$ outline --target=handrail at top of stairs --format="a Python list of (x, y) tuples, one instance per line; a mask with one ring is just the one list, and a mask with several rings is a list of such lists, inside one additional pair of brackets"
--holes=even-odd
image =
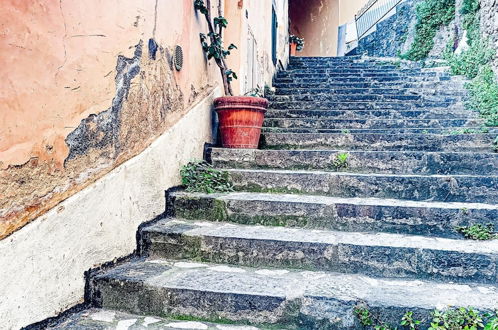
[(370, 0), (355, 16), (355, 21), (357, 33), (357, 40), (359, 40), (374, 26), (379, 22), (394, 8), (403, 0)]

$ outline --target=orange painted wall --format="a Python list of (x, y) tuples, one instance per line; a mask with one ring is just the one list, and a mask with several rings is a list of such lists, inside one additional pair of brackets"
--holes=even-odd
[[(213, 62), (207, 62), (199, 42), (199, 33), (207, 31), (203, 16), (194, 12), (193, 0), (64, 0), (56, 1), (34, 0), (4, 0), (0, 9), (0, 180), (0, 238), (5, 237), (125, 161), (139, 153), (155, 139), (183, 116), (190, 107), (201, 99), (221, 81), (219, 71)], [(100, 127), (117, 97), (117, 90), (126, 91), (124, 100), (114, 119), (119, 123), (113, 127), (112, 142), (105, 144), (107, 137)], [(122, 64), (135, 62), (141, 68), (131, 80), (129, 88), (122, 88), (117, 66), (119, 58)], [(175, 44), (182, 46), (184, 53), (184, 68), (178, 73), (172, 66), (172, 55)], [(78, 145), (71, 151), (67, 138), (76, 134), (91, 144), (78, 151)], [(150, 59), (147, 44), (152, 37), (159, 46), (156, 60)], [(216, 12), (219, 2), (224, 6), (223, 0), (212, 0), (212, 11)], [(137, 44), (142, 49), (139, 57), (136, 52)]]
[(296, 56), (336, 56), (337, 52), (337, 41), (338, 27), (343, 24), (350, 22), (354, 20), (354, 15), (366, 4), (368, 0), (289, 0), (289, 14), (291, 22), (291, 33), (304, 38), (305, 40), (305, 46), (302, 52), (298, 52)]

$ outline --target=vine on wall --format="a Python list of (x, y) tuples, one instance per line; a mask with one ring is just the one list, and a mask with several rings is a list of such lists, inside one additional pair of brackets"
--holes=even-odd
[(407, 53), (401, 55), (402, 58), (410, 60), (419, 61), (426, 58), (434, 46), (434, 39), (440, 27), (444, 25), (447, 25), (455, 19), (455, 0), (425, 0), (416, 6), (417, 22), (415, 28), (415, 37), (410, 49)]
[(452, 74), (465, 76), (472, 80), (465, 85), (470, 94), (470, 98), (466, 106), (471, 110), (477, 110), (486, 121), (486, 125), (491, 126), (498, 126), (498, 82), (494, 73), (491, 67), (491, 62), (496, 55), (496, 51), (490, 45), (489, 40), (483, 38), (480, 33), (479, 15), (480, 5), (479, 0), (464, 0), (462, 5), (461, 12), (463, 16), (463, 26), (466, 32), (468, 48), (457, 55), (450, 50), (446, 52), (445, 57), (451, 69)]
[[(463, 42), (467, 42), (467, 49), (455, 54), (454, 40), (449, 40), (443, 57), (448, 63), (452, 74), (464, 76), (471, 80), (465, 87), (469, 90), (470, 98), (466, 105), (471, 110), (478, 111), (485, 120), (487, 126), (498, 126), (498, 82), (491, 66), (491, 62), (496, 56), (496, 50), (490, 47), (490, 42), (482, 37), (480, 31), (480, 0), (464, 0), (460, 9), (462, 17), (462, 26), (466, 33)], [(426, 0), (418, 4), (416, 9), (417, 21), (415, 28), (415, 37), (409, 51), (401, 56), (402, 58), (417, 61), (425, 60), (434, 46), (434, 39), (441, 26), (450, 24), (455, 18), (456, 7), (455, 0)]]

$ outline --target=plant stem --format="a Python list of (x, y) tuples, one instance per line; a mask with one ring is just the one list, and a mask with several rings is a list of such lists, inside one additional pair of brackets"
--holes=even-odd
[[(225, 95), (229, 96), (233, 96), (233, 92), (230, 83), (226, 74), (227, 68), (226, 64), (223, 58), (218, 58), (220, 59), (215, 59), (215, 61), (220, 70), (222, 78)], [(215, 42), (213, 35), (215, 34), (211, 18), (211, 0), (206, 0), (207, 13), (205, 15), (207, 21), (208, 27), (210, 34), (211, 43), (214, 44)], [(220, 31), (220, 37), (222, 32)], [(221, 31), (221, 26), (220, 29)]]

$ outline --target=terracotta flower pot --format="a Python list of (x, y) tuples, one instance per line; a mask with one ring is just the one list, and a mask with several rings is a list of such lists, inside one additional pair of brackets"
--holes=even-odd
[(253, 149), (258, 147), (264, 116), (269, 103), (266, 98), (239, 96), (230, 96), (226, 97), (221, 97), (214, 100), (214, 106), (219, 118), (221, 137), (223, 147), (228, 148)]
[(297, 43), (292, 43), (291, 41), (290, 46), (290, 55), (292, 56), (296, 56), (297, 48)]

